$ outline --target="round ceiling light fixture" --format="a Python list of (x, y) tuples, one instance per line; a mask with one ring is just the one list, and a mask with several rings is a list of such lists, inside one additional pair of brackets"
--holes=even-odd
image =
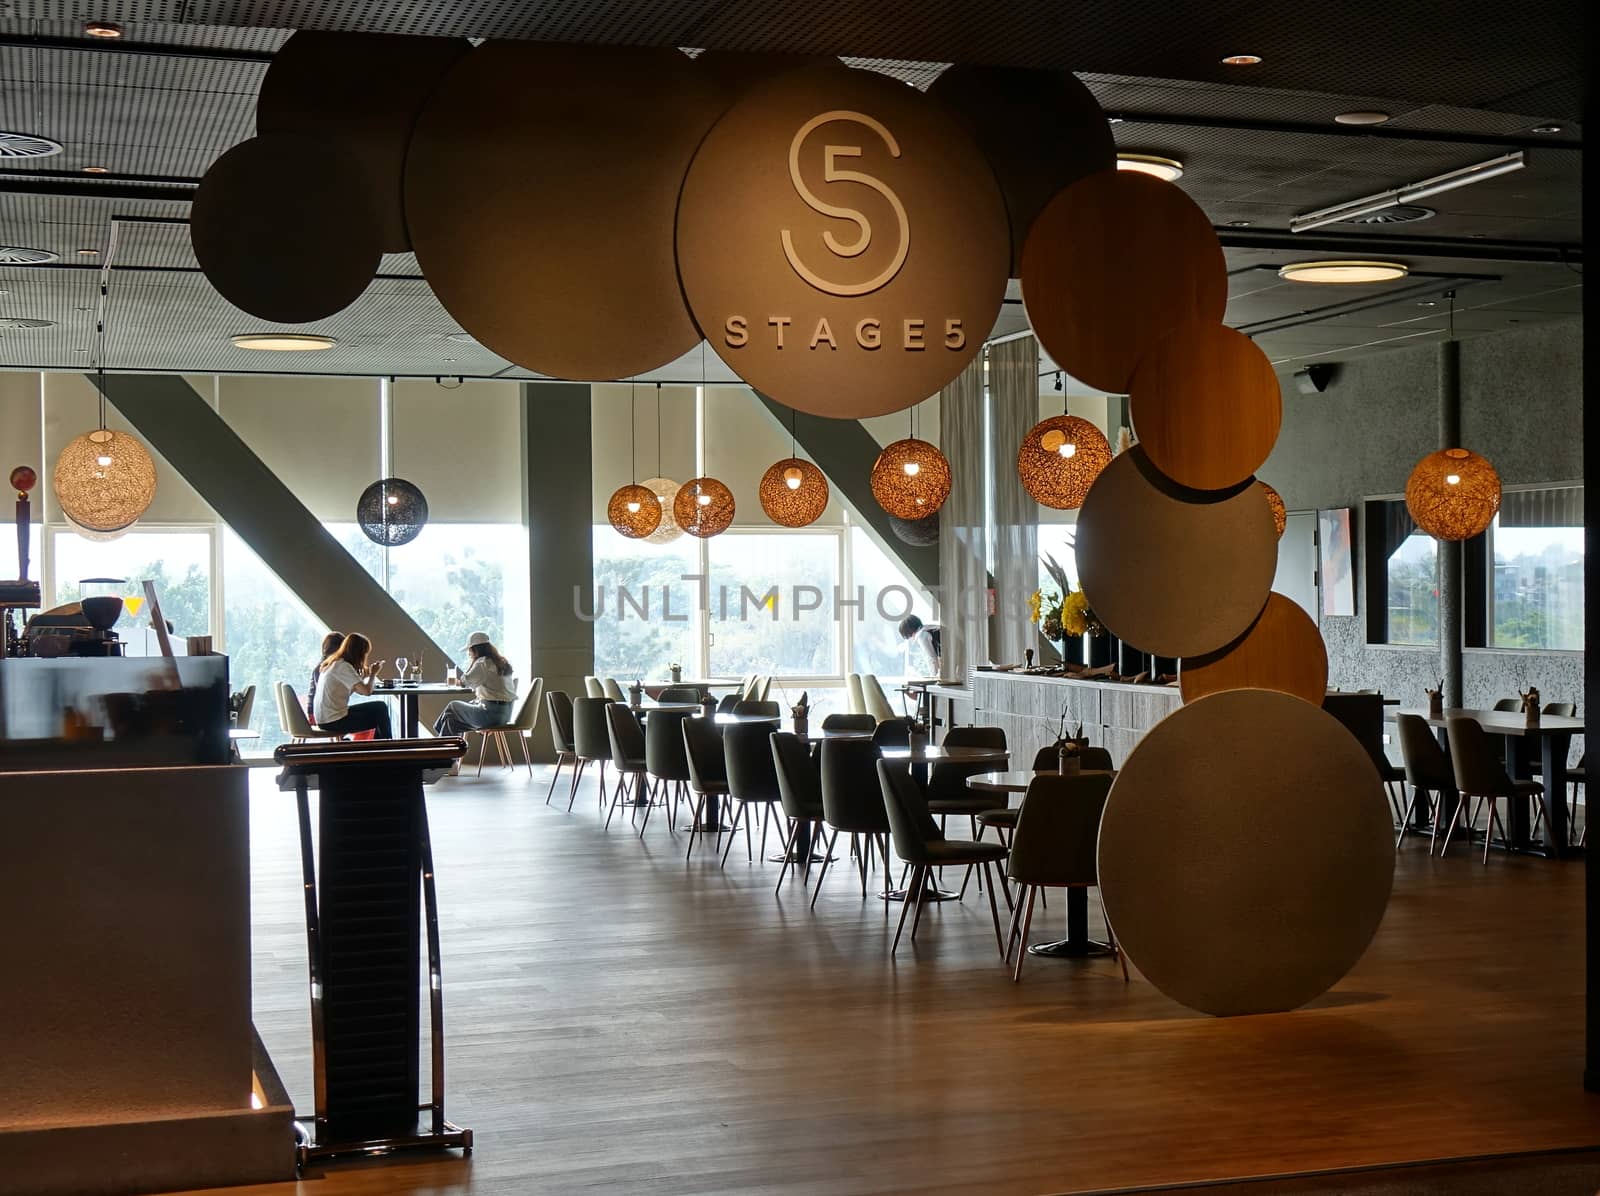
[(335, 338), (319, 335), (284, 333), (255, 333), (234, 335), (231, 339), (233, 345), (237, 348), (255, 351), (318, 351), (330, 349), (338, 343)]
[(106, 40), (111, 40), (121, 38), (124, 32), (122, 25), (116, 22), (99, 20), (86, 21), (83, 27), (83, 31), (88, 37)]
[(1025, 490), (1040, 504), (1053, 509), (1070, 510), (1080, 507), (1091, 485), (1112, 458), (1108, 439), (1092, 423), (1077, 416), (1061, 415), (1044, 420), (1034, 426), (1022, 441), (1017, 458), (1017, 472)]
[(1336, 123), (1353, 126), (1370, 126), (1382, 124), (1388, 122), (1392, 117), (1390, 113), (1376, 110), (1358, 110), (1338, 114), (1333, 118)]
[(815, 463), (796, 457), (776, 461), (764, 474), (759, 484), (758, 497), (763, 511), (778, 525), (793, 528), (808, 526), (820, 518), (828, 504), (830, 491), (826, 478)]
[(614, 529), (625, 538), (640, 539), (650, 536), (661, 524), (663, 512), (662, 505), (654, 491), (643, 485), (631, 483), (618, 488), (612, 495), (608, 503), (607, 517)]
[(1175, 181), (1183, 175), (1184, 169), (1182, 162), (1171, 158), (1147, 154), (1118, 152), (1116, 165), (1118, 170), (1138, 172), (1169, 182)]
[(871, 470), (870, 485), (875, 500), (889, 515), (908, 520), (920, 520), (937, 512), (948, 497), (952, 483), (952, 473), (948, 461), (934, 445), (915, 437), (892, 442), (881, 451)]
[(59, 255), (51, 251), (17, 246), (0, 246), (0, 265), (35, 265), (56, 261)]
[(656, 529), (646, 537), (647, 542), (659, 544), (670, 542), (680, 537), (683, 529), (678, 526), (674, 512), (675, 499), (680, 487), (679, 483), (667, 477), (655, 477), (644, 480), (641, 485), (653, 493), (660, 508), (660, 519)]
[(1501, 482), (1497, 472), (1486, 458), (1463, 448), (1449, 448), (1429, 454), (1418, 462), (1407, 481), (1405, 496), (1408, 511), (1419, 528), (1441, 541), (1461, 541), (1477, 536), (1488, 528), (1499, 508), (1502, 494)]
[(940, 515), (937, 513), (918, 520), (907, 520), (894, 516), (889, 517), (891, 530), (897, 539), (911, 546), (928, 547), (938, 544), (940, 531)]
[(1222, 65), (1235, 66), (1250, 66), (1260, 64), (1262, 60), (1261, 56), (1250, 54), (1237, 54), (1223, 57), (1220, 61)]
[(115, 532), (127, 528), (146, 512), (156, 493), (156, 475), (153, 461), (142, 443), (131, 434), (100, 428), (70, 440), (57, 458), (52, 476), (52, 486), (63, 514), (78, 526), (97, 533)]
[(357, 521), (365, 535), (375, 543), (388, 547), (404, 545), (415, 539), (426, 525), (429, 513), (426, 498), (417, 486), (401, 478), (385, 478), (371, 484), (359, 496), (357, 508)]
[(1298, 283), (1346, 285), (1385, 282), (1407, 277), (1410, 267), (1396, 262), (1360, 260), (1325, 260), (1293, 263), (1281, 267), (1278, 272), (1281, 279)]
[(61, 152), (63, 148), (62, 144), (52, 139), (30, 134), (6, 131), (0, 131), (0, 160), (15, 159), (30, 159), (52, 156)]
[(1536, 134), (1557, 134), (1564, 131), (1564, 126), (1557, 124), (1545, 124), (1534, 126), (1530, 131)]
[(720, 534), (730, 526), (734, 518), (736, 506), (733, 494), (724, 483), (712, 477), (702, 477), (689, 480), (680, 487), (673, 502), (673, 513), (678, 526), (691, 535), (704, 539)]
[(1286, 505), (1280, 494), (1272, 487), (1264, 482), (1257, 481), (1257, 485), (1262, 489), (1264, 496), (1271, 511), (1277, 535), (1280, 540), (1286, 530), (1287, 522), (1287, 514)]

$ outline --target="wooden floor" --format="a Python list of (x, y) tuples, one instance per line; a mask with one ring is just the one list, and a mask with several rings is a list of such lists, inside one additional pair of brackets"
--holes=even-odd
[[(1600, 1144), (1600, 1098), (1582, 1092), (1582, 865), (1516, 857), (1430, 859), (1425, 844), (1406, 842), (1387, 919), (1366, 958), (1334, 991), (1300, 1013), (1216, 1021), (1185, 1011), (1135, 976), (1125, 985), (1112, 962), (1032, 960), (1019, 986), (1001, 971), (985, 900), (932, 908), (913, 948), (890, 960), (883, 902), (863, 898), (848, 868), (830, 875), (814, 913), (797, 881), (774, 897), (777, 864), (747, 865), (741, 842), (723, 873), (708, 853), (685, 865), (684, 840), (655, 819), (643, 843), (620, 824), (603, 833), (587, 783), (572, 814), (544, 804), (544, 769), (538, 780), (449, 780), (430, 792), (442, 916), (451, 1118), (477, 1131), (476, 1155), (320, 1168), (298, 1185), (229, 1190), (244, 1196), (364, 1196), (375, 1193), (1076, 1193)], [(309, 1109), (309, 1035), (298, 853), (292, 802), (258, 769), (253, 799), (256, 1022), (299, 1108)], [(1053, 901), (1035, 940), (1059, 935), (1063, 907)]]

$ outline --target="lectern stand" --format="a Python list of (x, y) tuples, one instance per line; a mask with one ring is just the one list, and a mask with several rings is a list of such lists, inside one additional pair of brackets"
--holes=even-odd
[[(296, 1121), (298, 1163), (349, 1155), (379, 1155), (414, 1149), (472, 1148), (473, 1132), (447, 1122), (444, 1110), (444, 1049), (440, 947), (434, 874), (423, 788), (466, 752), (464, 739), (452, 738), (281, 746), (274, 755), (283, 766), (278, 786), (296, 793), (304, 875), (314, 1057), (314, 1119)], [(431, 1055), (430, 1100), (419, 1105), (419, 927), (426, 927)], [(318, 790), (318, 851), (313, 844), (309, 790)]]

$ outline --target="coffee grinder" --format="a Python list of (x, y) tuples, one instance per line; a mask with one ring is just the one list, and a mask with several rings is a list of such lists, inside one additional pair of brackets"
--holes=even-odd
[(80, 605), (84, 627), (77, 631), (68, 650), (68, 655), (85, 657), (122, 656), (124, 646), (119, 636), (112, 629), (121, 616), (124, 606), (122, 591), (127, 585), (125, 579), (103, 578), (89, 578), (80, 581)]

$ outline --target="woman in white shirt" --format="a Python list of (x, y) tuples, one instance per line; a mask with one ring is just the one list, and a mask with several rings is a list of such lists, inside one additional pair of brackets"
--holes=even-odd
[(389, 706), (384, 701), (350, 703), (353, 694), (367, 695), (372, 692), (376, 672), (381, 662), (368, 665), (371, 642), (363, 635), (352, 633), (344, 638), (338, 649), (324, 660), (320, 667), (320, 680), (316, 692), (315, 723), (324, 731), (340, 735), (370, 729), (379, 740), (393, 738)]
[(451, 701), (433, 725), (437, 735), (464, 735), (467, 731), (486, 727), (507, 725), (512, 715), (512, 704), (515, 698), (515, 682), (512, 678), (513, 667), (497, 650), (485, 632), (472, 633), (465, 650), (470, 662), (462, 675), (462, 685), (474, 689), (474, 699), (470, 701)]

